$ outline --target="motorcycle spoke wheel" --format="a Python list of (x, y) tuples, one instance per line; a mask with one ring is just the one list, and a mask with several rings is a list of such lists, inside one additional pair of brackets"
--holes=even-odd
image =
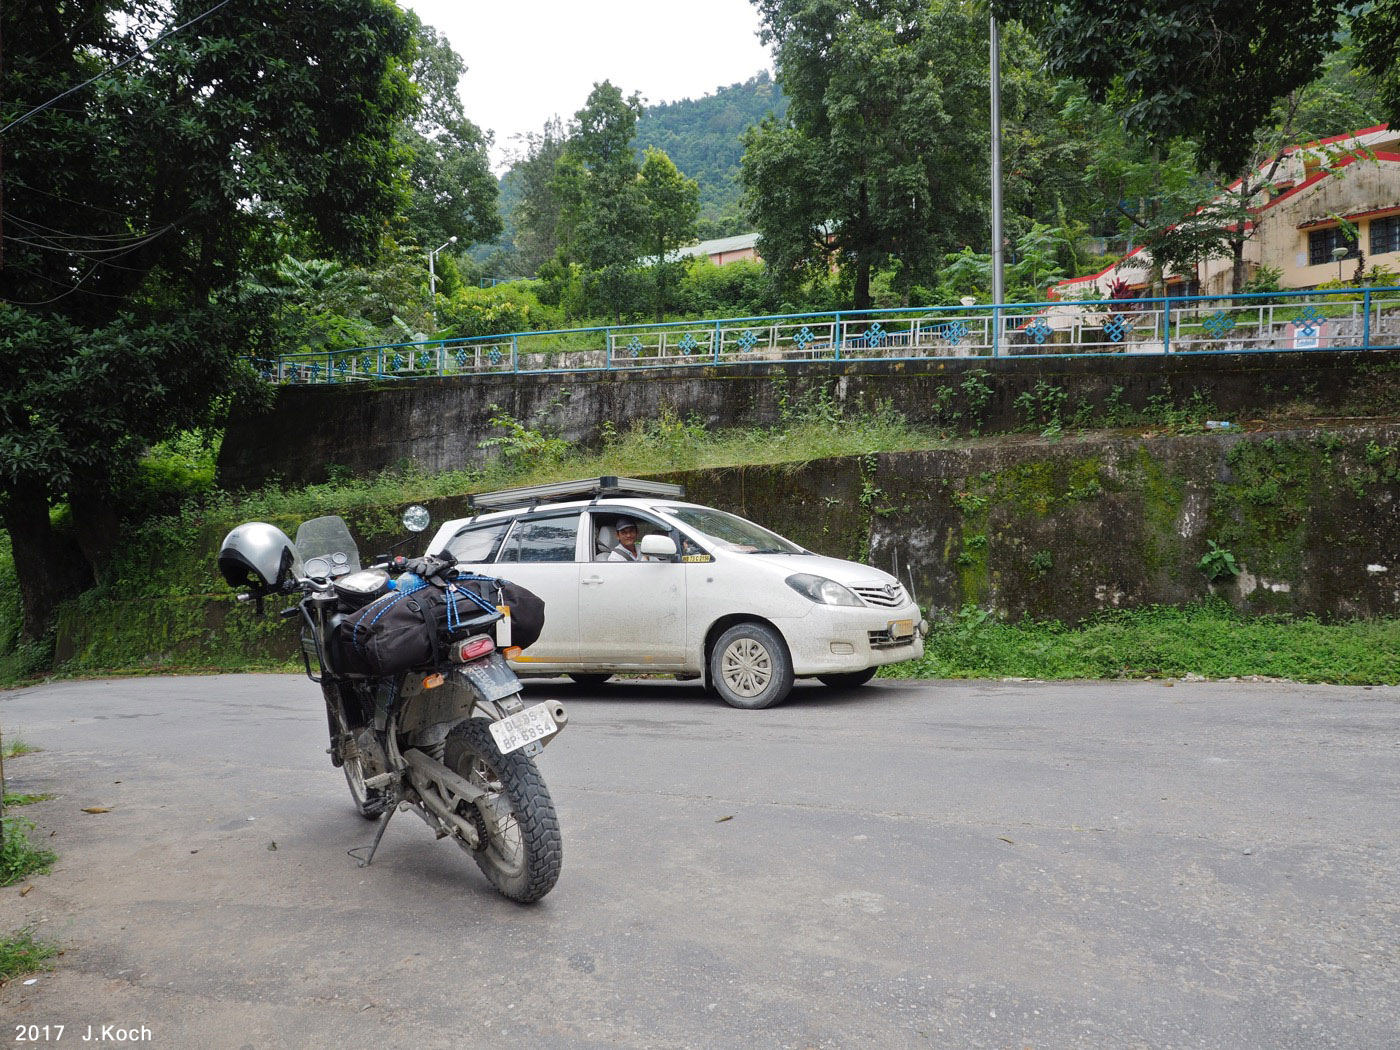
[(365, 784), (364, 769), (358, 746), (341, 710), (339, 698), (328, 697), (337, 731), (338, 743), (338, 758), (357, 812), (366, 819), (375, 820), (381, 816), (389, 801), (386, 793), (381, 789), (370, 789)]
[(481, 837), (481, 848), (473, 849), (463, 841), (484, 875), (506, 897), (524, 903), (540, 900), (555, 886), (562, 866), (562, 842), (555, 808), (538, 769), (530, 757), (518, 751), (501, 756), (485, 719), (468, 719), (455, 725), (446, 738), (443, 762), (453, 771), (489, 793), (474, 804), (464, 803), (464, 816), (471, 820)]
[(504, 785), (494, 770), (484, 759), (474, 758), (471, 763), (471, 771), (465, 779), (490, 793), (490, 797), (477, 803), (477, 811), (480, 819), (476, 821), (479, 832), (483, 834), (481, 848), (493, 854), (493, 861), (500, 870), (511, 876), (518, 876), (524, 872), (526, 863), (525, 845), (521, 826), (511, 810), (505, 794)]

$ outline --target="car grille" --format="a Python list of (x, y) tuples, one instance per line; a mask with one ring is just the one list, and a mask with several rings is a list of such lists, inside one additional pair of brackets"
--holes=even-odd
[(871, 650), (883, 650), (897, 648), (909, 645), (912, 639), (908, 637), (900, 639), (891, 639), (888, 630), (873, 630), (868, 632), (868, 640)]
[(907, 599), (903, 587), (897, 583), (890, 585), (892, 591), (882, 584), (874, 585), (856, 585), (851, 588), (855, 593), (869, 605), (882, 608), (896, 608), (905, 604)]

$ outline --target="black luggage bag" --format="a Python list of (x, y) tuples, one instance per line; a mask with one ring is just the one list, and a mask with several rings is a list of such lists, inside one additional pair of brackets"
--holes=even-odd
[(433, 665), (442, 661), (449, 645), (480, 629), (467, 626), (471, 621), (504, 605), (510, 609), (511, 633), (508, 645), (524, 648), (537, 640), (544, 624), (544, 602), (532, 592), (507, 581), (456, 573), (445, 587), (430, 581), (392, 591), (343, 618), (332, 644), (340, 671), (347, 673), (386, 676), (415, 668)]

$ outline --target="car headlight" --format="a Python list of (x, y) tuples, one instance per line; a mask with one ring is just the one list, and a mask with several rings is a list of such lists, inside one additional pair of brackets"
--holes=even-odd
[(841, 606), (863, 606), (862, 601), (849, 589), (833, 580), (809, 574), (797, 574), (787, 578), (785, 582), (803, 596), (816, 603)]

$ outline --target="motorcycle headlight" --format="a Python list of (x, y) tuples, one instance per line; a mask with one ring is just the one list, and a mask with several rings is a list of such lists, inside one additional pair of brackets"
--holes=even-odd
[(815, 603), (840, 606), (862, 606), (862, 601), (849, 589), (833, 580), (809, 574), (797, 574), (787, 578), (785, 583), (804, 596)]

